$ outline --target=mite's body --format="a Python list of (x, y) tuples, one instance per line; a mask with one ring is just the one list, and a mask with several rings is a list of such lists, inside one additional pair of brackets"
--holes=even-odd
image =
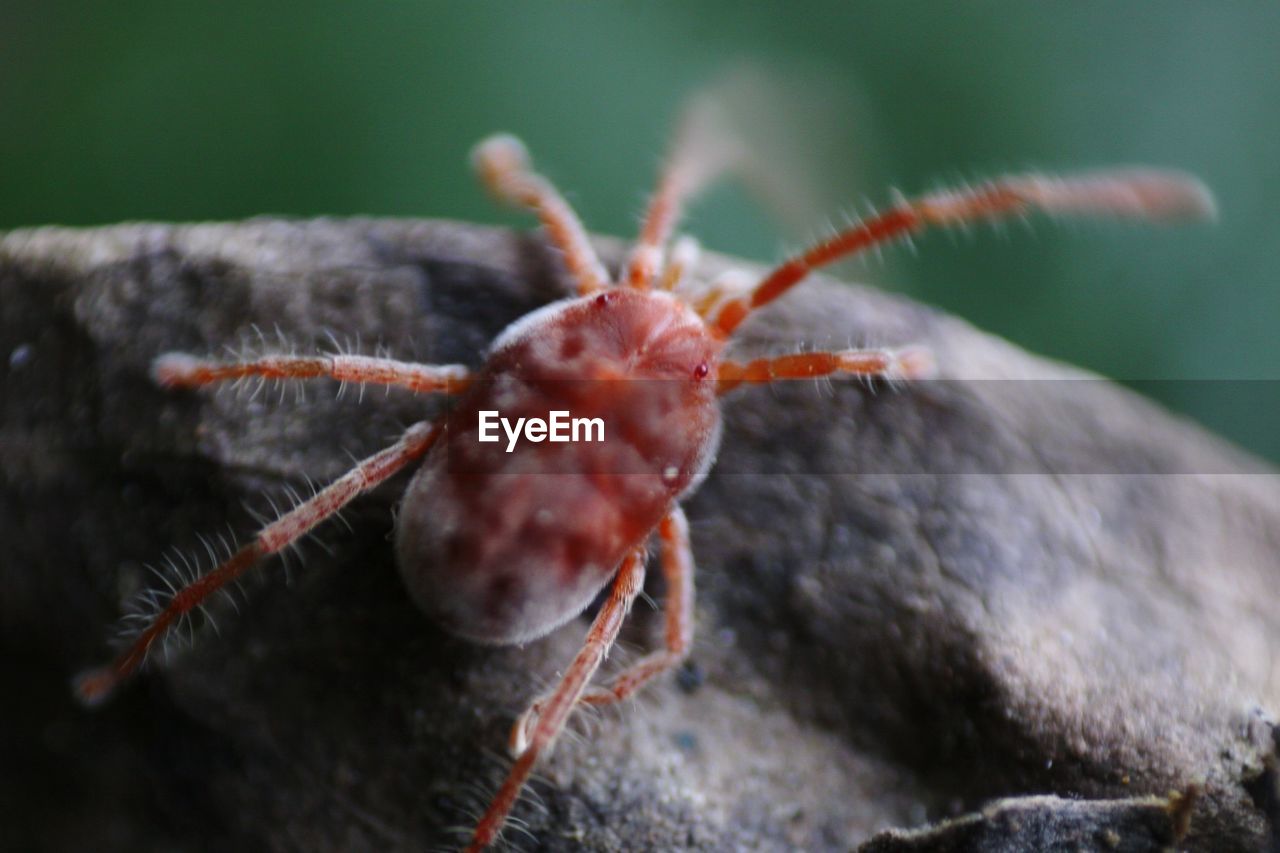
[[(397, 554), (406, 585), (418, 604), (450, 631), (485, 643), (517, 643), (540, 636), (579, 614), (606, 584), (613, 583), (579, 651), (554, 688), (516, 720), (510, 746), (516, 762), (476, 827), (469, 850), (485, 848), (497, 837), (540, 755), (552, 746), (576, 704), (617, 702), (685, 658), (691, 645), (693, 624), (693, 563), (687, 523), (678, 502), (706, 476), (721, 434), (717, 396), (745, 383), (850, 374), (871, 378), (916, 378), (932, 371), (930, 356), (920, 349), (808, 352), (736, 363), (722, 358), (724, 344), (751, 313), (786, 293), (815, 267), (930, 227), (1025, 214), (1032, 209), (1162, 219), (1211, 214), (1212, 202), (1202, 185), (1184, 176), (1143, 170), (1100, 172), (1066, 180), (1024, 175), (902, 202), (789, 258), (745, 291), (720, 281), (696, 295), (682, 285), (695, 256), (688, 242), (663, 256), (683, 201), (726, 164), (720, 158), (735, 147), (712, 143), (696, 111), (685, 124), (649, 209), (633, 255), (615, 283), (611, 282), (570, 208), (545, 179), (532, 172), (522, 145), (509, 136), (494, 137), (477, 148), (474, 165), (496, 195), (537, 211), (579, 294), (513, 323), (494, 343), (479, 371), (358, 356), (273, 356), (224, 363), (171, 353), (155, 360), (153, 377), (165, 387), (196, 387), (243, 377), (298, 379), (321, 377), (460, 396), (442, 421), (412, 425), (397, 443), (373, 456), (266, 527), (221, 565), (183, 587), (148, 614), (136, 639), (112, 663), (77, 677), (75, 690), (85, 703), (97, 703), (141, 665), (155, 644), (212, 594), (262, 559), (289, 545), (357, 496), (411, 464), (422, 463), (404, 499), (397, 526)], [(644, 582), (646, 543), (656, 537), (666, 589), (664, 646), (617, 674), (606, 686), (588, 686)], [(491, 410), (512, 421), (562, 411), (604, 422), (603, 443), (522, 443), (509, 454), (502, 443), (479, 441), (479, 414)]]
[[(625, 556), (639, 549), (676, 500), (701, 480), (714, 456), (721, 428), (714, 376), (721, 347), (697, 314), (666, 292), (616, 290), (555, 303), (512, 326), (494, 344), (484, 368), (446, 418), (442, 434), (408, 488), (398, 517), (396, 553), (405, 583), (421, 607), (452, 632), (483, 643), (516, 643), (539, 637), (580, 613), (614, 574)], [(498, 411), (505, 418), (543, 418), (558, 410), (603, 421), (604, 441), (560, 443), (519, 441), (510, 453), (505, 442), (479, 441), (479, 411)]]

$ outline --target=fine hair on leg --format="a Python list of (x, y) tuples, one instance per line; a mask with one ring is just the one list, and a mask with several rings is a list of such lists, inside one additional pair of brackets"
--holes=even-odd
[(501, 200), (530, 209), (539, 217), (552, 242), (562, 253), (580, 296), (609, 287), (609, 277), (590, 242), (584, 227), (573, 209), (547, 179), (533, 171), (528, 152), (519, 140), (509, 134), (499, 134), (486, 139), (477, 145), (472, 154), (473, 165), (485, 186)]
[(1183, 173), (1145, 169), (1087, 172), (1065, 177), (1032, 174), (999, 178), (976, 186), (937, 191), (913, 200), (902, 200), (888, 210), (857, 223), (791, 257), (770, 271), (749, 294), (722, 306), (710, 324), (721, 337), (729, 337), (751, 312), (773, 301), (808, 276), (812, 270), (894, 240), (910, 237), (931, 227), (962, 225), (971, 222), (1021, 216), (1036, 210), (1055, 215), (1107, 216), (1159, 221), (1212, 217), (1216, 214), (1212, 196), (1201, 182)]
[(281, 380), (326, 378), (345, 383), (370, 384), (402, 387), (417, 393), (461, 393), (471, 382), (471, 372), (463, 365), (429, 365), (361, 355), (320, 355), (314, 356), (272, 355), (233, 361), (201, 359), (184, 353), (167, 353), (156, 358), (152, 365), (152, 378), (163, 388), (194, 388), (227, 381), (237, 381), (252, 377)]
[(553, 691), (538, 701), (543, 710), (524, 749), (517, 758), (508, 775), (478, 825), (467, 851), (481, 851), (495, 840), (539, 757), (551, 748), (588, 683), (614, 642), (634, 600), (643, 586), (645, 572), (643, 552), (638, 551), (625, 558), (619, 569), (608, 597), (592, 624), (582, 647)]
[(152, 647), (190, 611), (266, 557), (281, 551), (337, 512), (358, 495), (374, 487), (426, 453), (439, 435), (439, 429), (430, 423), (420, 422), (408, 428), (396, 443), (364, 459), (348, 472), (260, 530), (252, 540), (215, 568), (174, 592), (166, 607), (157, 614), (130, 645), (109, 664), (80, 674), (74, 681), (75, 692), (84, 704), (98, 704), (144, 663)]

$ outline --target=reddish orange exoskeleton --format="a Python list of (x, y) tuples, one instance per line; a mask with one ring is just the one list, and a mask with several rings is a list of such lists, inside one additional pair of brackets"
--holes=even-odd
[[(75, 688), (83, 702), (96, 703), (141, 666), (150, 651), (187, 612), (262, 559), (294, 542), (354, 498), (410, 464), (421, 464), (404, 497), (395, 534), (400, 571), (415, 602), (450, 631), (483, 643), (516, 643), (540, 637), (581, 613), (606, 584), (613, 585), (578, 654), (554, 689), (531, 705), (513, 727), (510, 746), (516, 762), (476, 828), (469, 849), (480, 850), (495, 841), (535, 764), (556, 740), (576, 704), (617, 702), (688, 655), (693, 629), (693, 562), (681, 499), (698, 486), (713, 461), (720, 435), (719, 396), (740, 385), (841, 374), (910, 380), (933, 372), (930, 354), (919, 348), (809, 352), (737, 363), (723, 358), (725, 344), (750, 313), (783, 295), (816, 267), (931, 227), (1002, 218), (1032, 212), (1102, 214), (1159, 220), (1212, 215), (1212, 200), (1201, 184), (1185, 175), (1149, 170), (1115, 170), (1070, 177), (1014, 176), (901, 202), (788, 259), (746, 291), (720, 281), (696, 296), (686, 294), (685, 275), (696, 259), (696, 245), (686, 240), (666, 249), (685, 200), (727, 165), (729, 147), (709, 144), (694, 115), (686, 119), (627, 265), (612, 282), (573, 211), (548, 182), (532, 171), (522, 144), (508, 136), (493, 137), (476, 148), (473, 163), (495, 195), (535, 210), (562, 257), (578, 293), (518, 320), (495, 340), (480, 371), (359, 356), (269, 356), (237, 362), (210, 361), (183, 354), (164, 354), (154, 362), (154, 378), (164, 387), (195, 387), (246, 377), (297, 379), (320, 377), (460, 395), (441, 422), (414, 424), (400, 439), (268, 525), (228, 560), (174, 593), (115, 661), (77, 677)], [(644, 582), (644, 544), (657, 531), (667, 591), (665, 645), (602, 686), (588, 686)], [(543, 418), (557, 410), (600, 420), (610, 440), (594, 443), (481, 441), (481, 412), (499, 412), (510, 418)]]

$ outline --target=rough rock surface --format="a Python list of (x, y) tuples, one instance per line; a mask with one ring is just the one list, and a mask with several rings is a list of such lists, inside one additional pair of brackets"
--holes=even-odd
[[(698, 639), (689, 665), (620, 710), (580, 716), (515, 813), (529, 831), (506, 834), (519, 849), (1002, 850), (1258, 850), (1277, 844), (1280, 823), (1275, 716), (1280, 692), (1280, 479), (1273, 470), (1115, 386), (1031, 357), (956, 320), (876, 292), (815, 280), (750, 322), (739, 351), (755, 353), (860, 342), (929, 344), (947, 380), (887, 390), (844, 381), (741, 390), (726, 400), (726, 436), (716, 471), (687, 505), (698, 565)], [(417, 361), (479, 363), (486, 343), (511, 320), (563, 293), (559, 262), (536, 237), (443, 222), (260, 220), (237, 224), (16, 231), (0, 239), (0, 640), (6, 698), (0, 705), (0, 825), (5, 849), (428, 849), (453, 845), (508, 766), (501, 753), (512, 718), (570, 659), (586, 627), (583, 619), (523, 648), (479, 648), (447, 636), (419, 615), (400, 586), (387, 537), (401, 478), (359, 502), (287, 566), (269, 562), (239, 608), (196, 636), (193, 647), (129, 684), (105, 708), (79, 709), (67, 689), (74, 671), (102, 661), (123, 600), (154, 580), (143, 570), (173, 554), (205, 559), (201, 537), (250, 533), (255, 513), (339, 472), (442, 403), (397, 392), (338, 396), (328, 383), (277, 394), (161, 392), (147, 378), (157, 353), (275, 348), (276, 333), (301, 352), (329, 346), (329, 334)], [(615, 667), (659, 641), (662, 615), (641, 603), (608, 666)]]

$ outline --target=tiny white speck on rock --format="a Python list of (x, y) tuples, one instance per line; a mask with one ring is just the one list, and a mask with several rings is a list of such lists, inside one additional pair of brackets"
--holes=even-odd
[(24, 343), (14, 348), (11, 352), (9, 356), (8, 362), (11, 369), (17, 369), (23, 367), (31, 361), (33, 356), (33, 347), (29, 344)]

